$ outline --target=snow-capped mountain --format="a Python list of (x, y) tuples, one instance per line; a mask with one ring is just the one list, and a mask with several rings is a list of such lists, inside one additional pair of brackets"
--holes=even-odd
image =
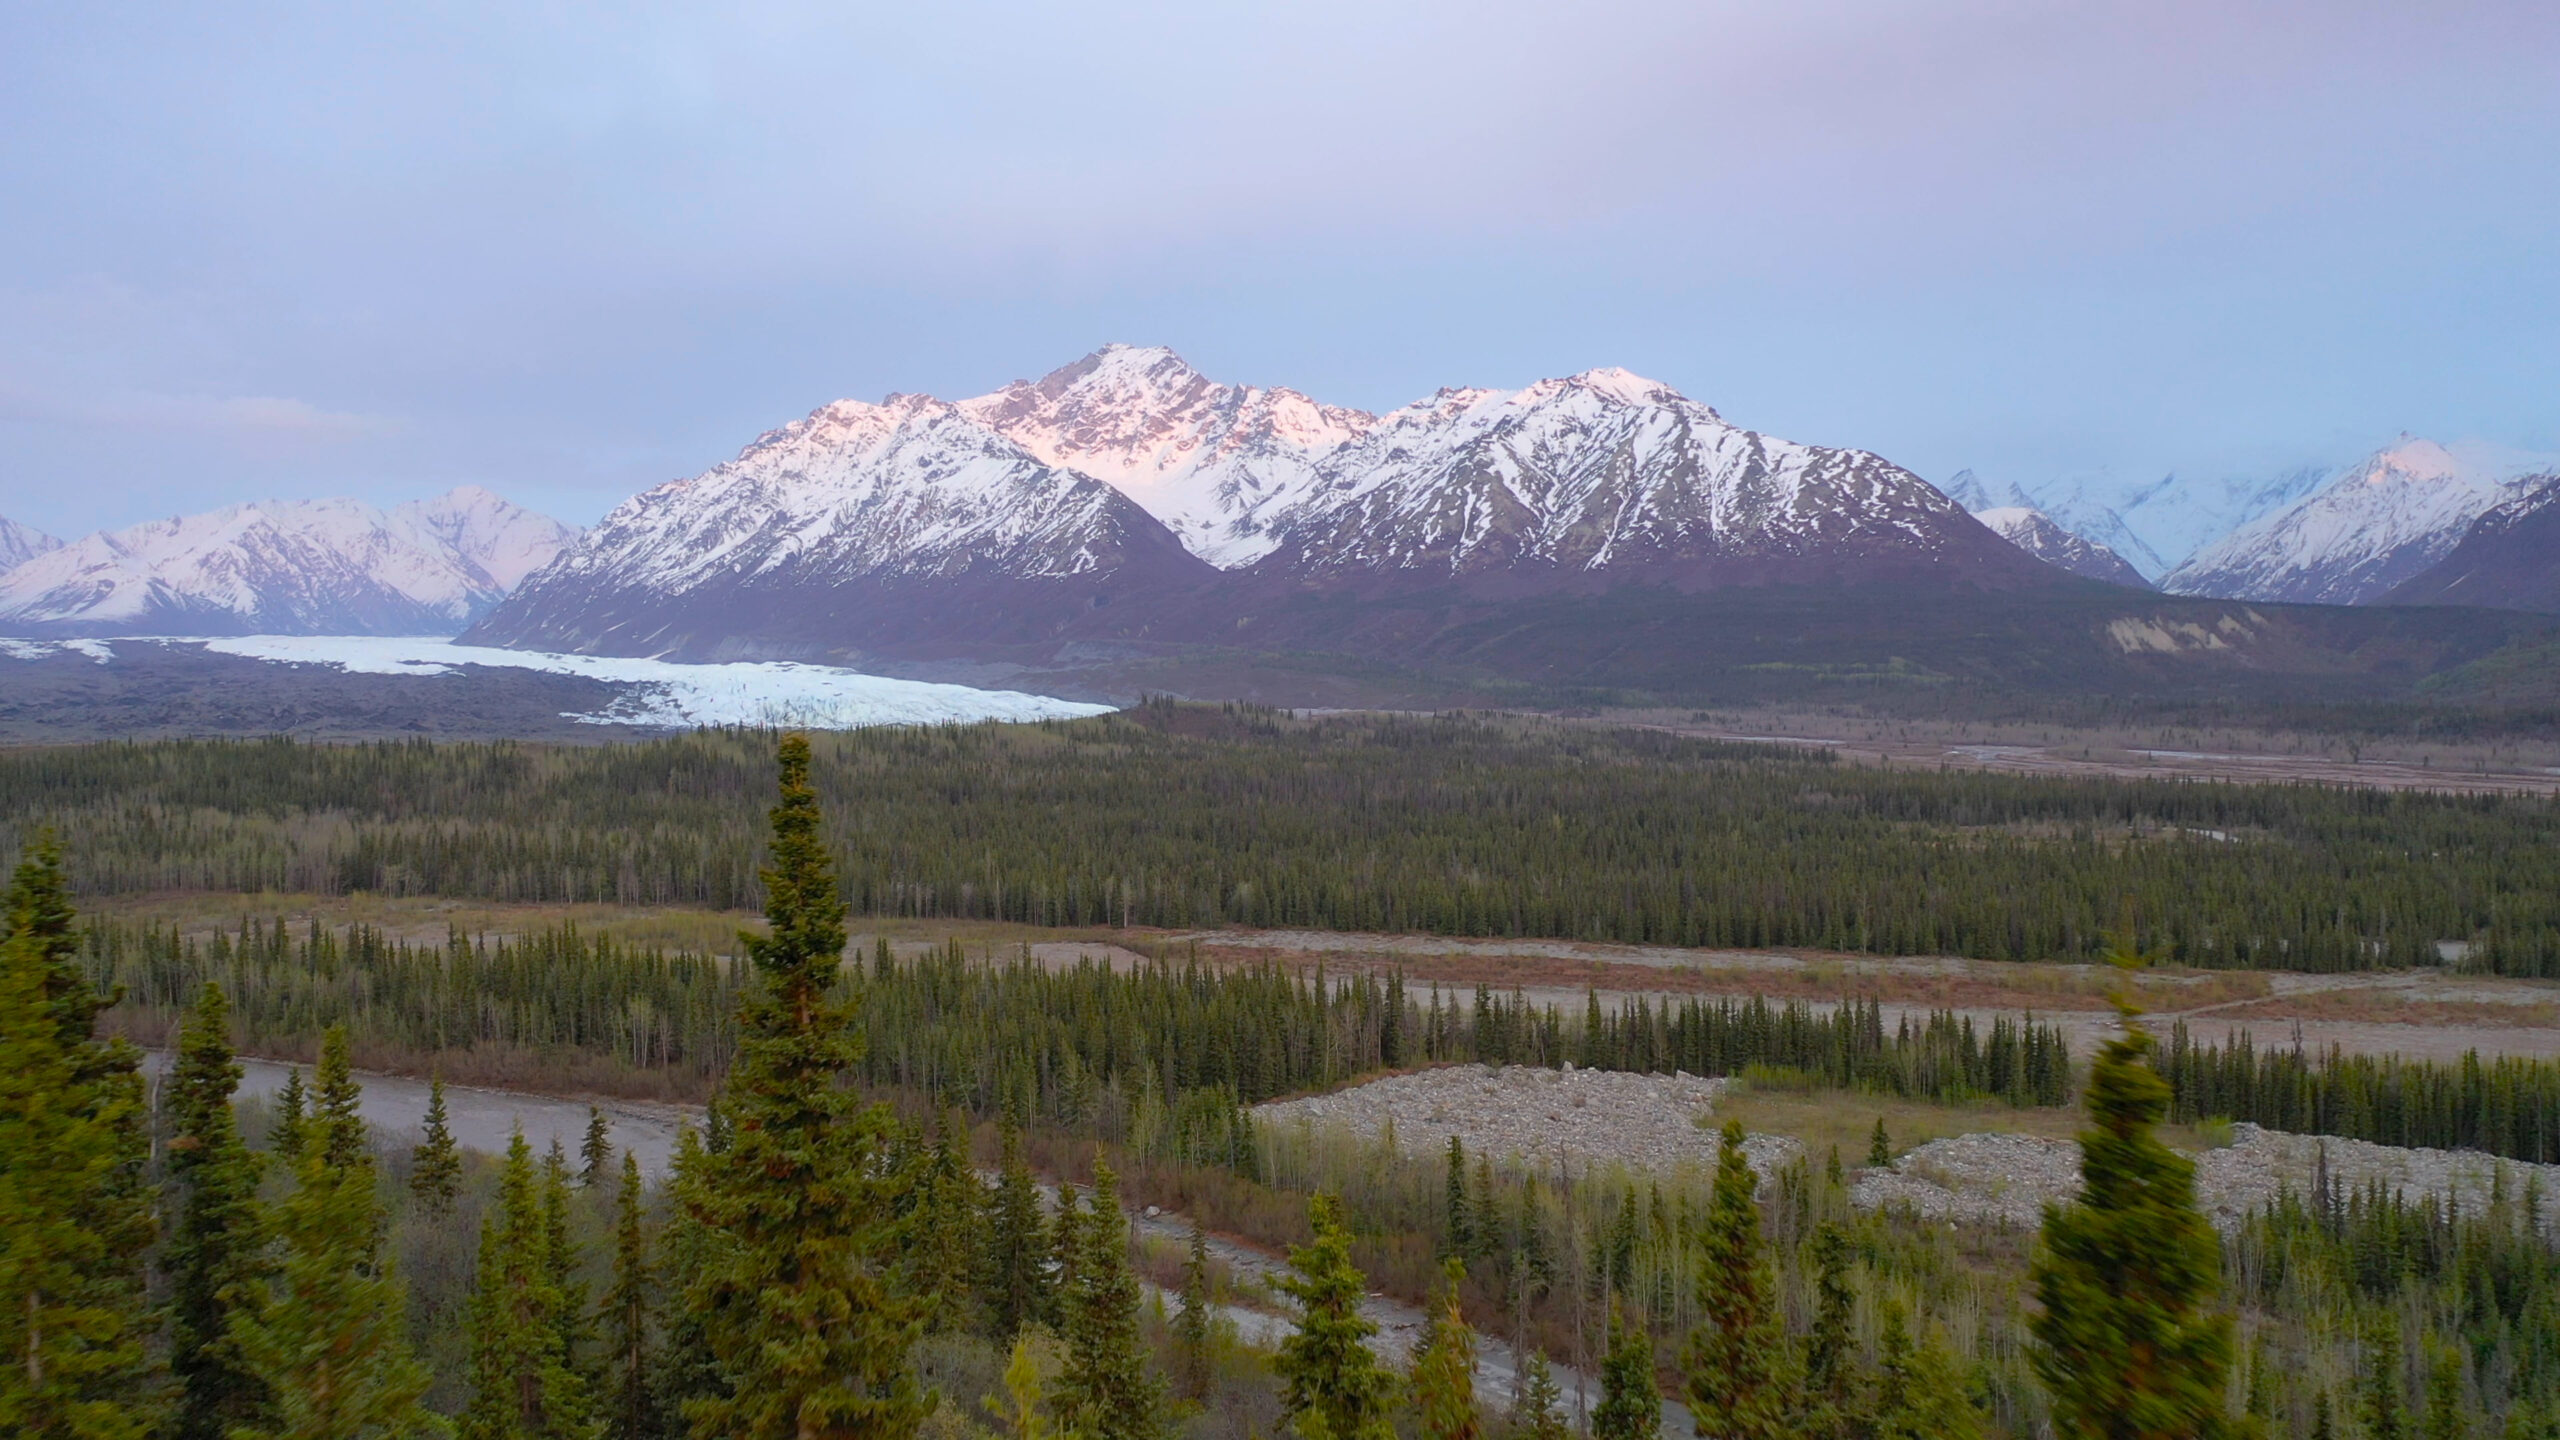
[(1628, 577), (1690, 589), (1735, 584), (1959, 577), (1990, 584), (2033, 583), (2040, 573), (1925, 480), (1870, 453), (1794, 444), (1730, 425), (1709, 407), (1622, 369), (1599, 369), (1510, 391), (1451, 388), (1382, 417), (1362, 436), (1326, 456), (1305, 494), (1267, 511), (1263, 523), (1278, 542), (1254, 571), (1300, 582), (1464, 583), (1501, 589), (1586, 588)]
[(2475, 522), (2445, 558), (2389, 593), (2383, 604), (2467, 605), (2560, 613), (2560, 472), (2529, 478), (2520, 484), (2521, 493), (2493, 508)]
[(515, 505), (480, 486), (465, 485), (429, 500), (406, 502), (388, 512), (395, 526), (406, 530), (425, 547), (446, 549), (474, 571), (483, 588), (503, 595), (546, 564), (581, 533), (578, 528)]
[(2460, 453), (2429, 440), (2403, 436), (2398, 443), (2339, 473), (2308, 497), (2259, 518), (2206, 547), (2162, 580), (2163, 590), (2222, 598), (2350, 604), (2373, 600), (2447, 556), (2478, 517), (2515, 494), (2516, 462), (2465, 447)]
[(1303, 494), (1321, 461), (1377, 423), (1365, 412), (1321, 404), (1294, 390), (1220, 384), (1197, 372), (1169, 349), (1113, 344), (1035, 381), (1018, 381), (994, 393), (958, 402), (960, 411), (998, 431), (1044, 462), (1104, 479), (1160, 520), (1196, 555), (1224, 569), (1246, 565), (1266, 554), (1275, 543), (1262, 518)]
[(2149, 482), (2127, 484), (2105, 474), (2059, 478), (2018, 494), (2069, 532), (2111, 548), (2151, 579), (2159, 579), (2203, 547), (2262, 515), (2288, 506), (2317, 490), (2337, 473), (2333, 466), (2296, 467), (2275, 476), (2225, 477), (2216, 481), (2173, 473)]
[(60, 548), (61, 542), (48, 534), (0, 516), (0, 574), (48, 551)]
[(0, 575), (0, 627), (26, 632), (99, 635), (140, 633), (449, 634), (497, 602), (518, 577), (546, 562), (575, 531), (472, 486), (388, 511), (351, 499), (255, 503), (98, 533), (40, 555)]
[(947, 401), (896, 394), (879, 405), (842, 400), (761, 437), (732, 460), (696, 477), (666, 483), (625, 502), (469, 633), (475, 642), (710, 659), (801, 645), (817, 650), (945, 628), (1021, 637), (1046, 635), (1060, 615), (1107, 605), (1130, 586), (1203, 580), (1213, 573), (1137, 503), (1097, 479), (1048, 464)]
[(2040, 510), (2030, 506), (1997, 506), (1974, 511), (1974, 518), (2023, 551), (2055, 567), (2083, 577), (2147, 590), (2154, 587), (2140, 571), (2111, 549), (2062, 528)]
[(2043, 511), (2014, 481), (1995, 491), (1970, 468), (1951, 477), (1939, 488), (1988, 527), (2014, 545), (2046, 563), (2083, 577), (2146, 589), (2152, 588), (2150, 578), (2111, 547), (2063, 526)]

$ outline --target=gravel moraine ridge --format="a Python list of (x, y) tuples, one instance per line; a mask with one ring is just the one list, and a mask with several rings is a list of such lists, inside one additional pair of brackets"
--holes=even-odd
[[(2311, 1193), (2324, 1147), (2332, 1185), (2343, 1192), (2363, 1189), (2377, 1180), (2407, 1198), (2452, 1194), (2468, 1212), (2487, 1207), (2498, 1172), (2504, 1170), (2508, 1194), (2521, 1195), (2528, 1180), (2540, 1179), (2545, 1225), (2560, 1230), (2560, 1165), (2532, 1164), (2468, 1152), (2386, 1146), (2358, 1140), (2274, 1132), (2246, 1122), (2232, 1126), (2232, 1143), (2196, 1156), (2198, 1201), (2218, 1228), (2229, 1232), (2288, 1190), (2300, 1196)], [(1852, 1202), (1864, 1208), (1906, 1204), (1923, 1218), (2036, 1225), (2046, 1203), (2076, 1195), (2080, 1185), (2076, 1142), (2027, 1136), (1979, 1133), (1926, 1143), (1897, 1160), (1893, 1169), (1866, 1172), (1853, 1185)]]
[[(1453, 1133), (1470, 1153), (1544, 1170), (1614, 1165), (1667, 1171), (1687, 1164), (1711, 1171), (1717, 1158), (1718, 1132), (1703, 1120), (1728, 1082), (1677, 1073), (1669, 1075), (1520, 1066), (1453, 1065), (1394, 1076), (1328, 1094), (1256, 1106), (1253, 1117), (1265, 1127), (1303, 1123), (1316, 1128), (1340, 1127), (1362, 1138), (1376, 1138), (1392, 1123), (1398, 1148), (1417, 1156), (1441, 1155)], [(1801, 1153), (1801, 1144), (1789, 1137), (1752, 1135), (1745, 1154), (1764, 1180)]]

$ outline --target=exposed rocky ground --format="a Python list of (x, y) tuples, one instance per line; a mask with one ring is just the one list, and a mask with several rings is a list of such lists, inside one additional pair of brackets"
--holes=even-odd
[[(2232, 1143), (2196, 1156), (2198, 1200), (2216, 1225), (2228, 1231), (2287, 1191), (2307, 1197), (2313, 1190), (2324, 1153), (2332, 1185), (2342, 1192), (2359, 1191), (2377, 1181), (2407, 1199), (2451, 1195), (2468, 1211), (2486, 1207), (2502, 1170), (2508, 1195), (2521, 1197), (2528, 1182), (2539, 1179), (2545, 1225), (2560, 1223), (2560, 1165), (2536, 1165), (2467, 1152), (2385, 1146), (2351, 1139), (2288, 1134), (2244, 1123), (2232, 1126)], [(2077, 1146), (2073, 1142), (2020, 1135), (1973, 1134), (1920, 1145), (1888, 1170), (1868, 1171), (1853, 1186), (1853, 1201), (1862, 1206), (1907, 1205), (1926, 1218), (2029, 1226), (2038, 1223), (2044, 1204), (2077, 1194), (2079, 1187)]]
[[(1469, 1152), (1540, 1169), (1620, 1164), (1635, 1168), (1673, 1169), (1685, 1164), (1713, 1168), (1718, 1148), (1718, 1130), (1705, 1120), (1728, 1081), (1675, 1074), (1670, 1076), (1524, 1066), (1461, 1065), (1395, 1076), (1325, 1095), (1265, 1104), (1254, 1115), (1265, 1126), (1306, 1123), (1320, 1128), (1338, 1126), (1366, 1139), (1393, 1127), (1398, 1147), (1416, 1155), (1441, 1154), (1454, 1133)], [(1789, 1137), (1754, 1135), (1745, 1147), (1752, 1164), (1765, 1177), (1801, 1153), (1801, 1144)]]
[[(1262, 1105), (1254, 1113), (1265, 1126), (1337, 1127), (1368, 1140), (1392, 1129), (1397, 1147), (1419, 1157), (1438, 1155), (1454, 1133), (1471, 1153), (1538, 1169), (1617, 1165), (1643, 1169), (1712, 1168), (1719, 1143), (1713, 1108), (1729, 1081), (1692, 1077), (1462, 1064), (1395, 1076), (1329, 1094)], [(2308, 1196), (2325, 1157), (2331, 1185), (2344, 1194), (2378, 1182), (2404, 1197), (2452, 1196), (2468, 1211), (2485, 1207), (2502, 1173), (2507, 1194), (2521, 1196), (2538, 1179), (2545, 1223), (2560, 1229), (2560, 1165), (2536, 1165), (2467, 1152), (2385, 1146), (2352, 1139), (2288, 1134), (2241, 1122), (2231, 1128), (2231, 1143), (2196, 1155), (2199, 1201), (2216, 1224), (2228, 1230), (2287, 1191)], [(1863, 1171), (1852, 1188), (1853, 1201), (1866, 1209), (1905, 1204), (1926, 1218), (2033, 1226), (2045, 1204), (2077, 1194), (2079, 1153), (2074, 1141), (2018, 1134), (1976, 1133), (1922, 1144), (1885, 1169)], [(1764, 1180), (1803, 1153), (1802, 1143), (1790, 1136), (1753, 1134), (1745, 1150)]]

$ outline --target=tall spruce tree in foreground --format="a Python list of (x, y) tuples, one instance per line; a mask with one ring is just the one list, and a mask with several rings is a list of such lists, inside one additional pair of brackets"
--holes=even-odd
[(450, 1434), (450, 1426), (420, 1403), (431, 1377), (407, 1346), (404, 1293), (382, 1248), (383, 1213), (348, 1060), (348, 1041), (342, 1027), (328, 1030), (316, 1074), (316, 1110), (305, 1119), (300, 1153), (293, 1159), (296, 1187), (277, 1208), (275, 1228), (286, 1248), (264, 1313), (231, 1317), (239, 1347), (275, 1396), (271, 1418), (233, 1433), (233, 1440), (390, 1440)]
[(573, 1367), (562, 1335), (562, 1313), (569, 1301), (557, 1284), (542, 1184), (537, 1178), (531, 1150), (519, 1126), (512, 1137), (501, 1175), (496, 1206), (482, 1220), (477, 1278), (468, 1317), (473, 1394), (460, 1424), (462, 1440), (586, 1440), (595, 1433), (585, 1387)]
[(1622, 1307), (1613, 1307), (1607, 1348), (1602, 1366), (1602, 1401), (1592, 1414), (1592, 1440), (1656, 1440), (1660, 1433), (1661, 1403), (1654, 1374), (1654, 1353), (1649, 1334), (1641, 1319), (1628, 1315)]
[(1210, 1278), (1205, 1233), (1196, 1221), (1192, 1228), (1180, 1295), (1181, 1309), (1173, 1325), (1177, 1370), (1177, 1392), (1183, 1400), (1197, 1402), (1206, 1399), (1210, 1380), (1211, 1356)]
[[(2159, 1141), (2154, 1132), (2170, 1103), (2170, 1086), (2147, 1063), (2153, 1040), (2138, 1024), (2129, 981), (2116, 996), (2125, 1034), (2101, 1047), (2085, 1092), (2091, 1126), (2081, 1133), (2083, 1190), (2075, 1204), (2047, 1207), (2032, 1278), (2042, 1310), (2030, 1319), (2034, 1368), (2052, 1396), (2055, 1427), (2062, 1436), (2130, 1440), (2206, 1440), (2226, 1434), (2225, 1379), (2232, 1352), (2232, 1319), (2217, 1307), (2220, 1254), (2216, 1237), (2194, 1202), (2194, 1166)], [(2147, 962), (2127, 938), (2118, 940), (2108, 958), (2128, 973)]]
[(885, 1169), (892, 1123), (884, 1106), (860, 1104), (845, 1086), (859, 1056), (849, 1006), (834, 999), (846, 937), (832, 862), (823, 847), (807, 737), (794, 733), (779, 746), (780, 800), (771, 813), (770, 864), (762, 871), (769, 933), (743, 936), (761, 983), (740, 1003), (738, 1054), (721, 1099), (735, 1136), (715, 1162), (700, 1200), (701, 1218), (723, 1241), (688, 1290), (688, 1304), (705, 1311), (706, 1335), (726, 1392), (690, 1400), (685, 1408), (694, 1435), (711, 1440), (908, 1440), (928, 1408), (907, 1357), (920, 1328), (915, 1302), (894, 1289), (896, 1230)]
[(713, 1158), (705, 1147), (702, 1133), (689, 1124), (680, 1125), (666, 1188), (670, 1204), (658, 1242), (659, 1272), (668, 1279), (659, 1294), (659, 1359), (654, 1389), (670, 1433), (681, 1433), (687, 1404), (727, 1393), (711, 1344), (709, 1312), (689, 1304), (685, 1278), (709, 1273), (726, 1241), (700, 1219), (708, 1207), (707, 1190)]
[(1561, 1389), (1554, 1378), (1551, 1365), (1543, 1351), (1531, 1351), (1517, 1381), (1508, 1431), (1511, 1440), (1566, 1440), (1571, 1431), (1563, 1411)]
[(991, 1332), (998, 1339), (1008, 1339), (1048, 1314), (1047, 1244), (1036, 1184), (1021, 1152), (1021, 1131), (1009, 1117), (1002, 1123), (999, 1175), (987, 1215), (988, 1252), (984, 1270), (987, 1292), (984, 1309)]
[(1698, 1300), (1704, 1316), (1691, 1334), (1685, 1360), (1686, 1398), (1700, 1434), (1724, 1440), (1775, 1440), (1792, 1435), (1797, 1409), (1797, 1375), (1777, 1305), (1775, 1277), (1761, 1243), (1756, 1174), (1747, 1163), (1739, 1121), (1729, 1121), (1722, 1132), (1717, 1171), (1700, 1250)]
[(1320, 1193), (1310, 1202), (1313, 1237), (1309, 1245), (1290, 1249), (1288, 1274), (1279, 1278), (1278, 1287), (1298, 1303), (1301, 1313), (1295, 1330), (1282, 1344), (1272, 1366), (1284, 1385), (1283, 1407), (1302, 1440), (1391, 1440), (1393, 1431), (1388, 1412), (1393, 1383), (1368, 1346), (1377, 1328), (1360, 1313), (1367, 1281), (1351, 1260), (1349, 1236), (1336, 1197)]
[(167, 1086), (169, 1182), (176, 1214), (164, 1264), (170, 1288), (170, 1366), (179, 1386), (175, 1440), (225, 1440), (232, 1428), (258, 1424), (265, 1418), (270, 1397), (266, 1386), (238, 1348), (232, 1316), (258, 1312), (270, 1272), (267, 1223), (257, 1195), (263, 1164), (239, 1133), (231, 1099), (243, 1074), (230, 1045), (230, 1006), (220, 985), (207, 981), (179, 1033), (178, 1057)]
[(608, 1440), (663, 1440), (669, 1433), (657, 1375), (657, 1351), (652, 1342), (651, 1320), (656, 1282), (645, 1216), (645, 1189), (636, 1154), (625, 1150), (617, 1204), (612, 1282), (602, 1302), (607, 1350), (608, 1391), (604, 1410)]
[(1812, 1248), (1816, 1266), (1815, 1313), (1804, 1347), (1803, 1432), (1810, 1437), (1852, 1437), (1865, 1433), (1869, 1419), (1864, 1409), (1865, 1379), (1859, 1365), (1852, 1332), (1856, 1294), (1848, 1278), (1849, 1245), (1839, 1225), (1827, 1222), (1818, 1229)]
[(45, 833), (31, 843), (8, 892), (6, 930), (0, 933), (0, 1433), (37, 1440), (117, 1440), (146, 1434), (159, 1418), (146, 1358), (142, 1254), (155, 1237), (152, 1208), (142, 1175), (147, 1156), (143, 1092), (132, 1046), (93, 1038), (94, 1017), (104, 1003), (79, 968), (68, 890), (54, 841)]
[(1091, 1208), (1081, 1222), (1082, 1254), (1063, 1301), (1065, 1362), (1054, 1389), (1055, 1404), (1073, 1433), (1087, 1440), (1154, 1440), (1163, 1430), (1163, 1398), (1158, 1381), (1149, 1373), (1138, 1321), (1140, 1287), (1128, 1264), (1129, 1230), (1117, 1197), (1116, 1177), (1108, 1164), (1097, 1161)]
[(1453, 1257), (1445, 1261), (1440, 1295), (1436, 1298), (1428, 1332), (1413, 1361), (1410, 1391), (1423, 1434), (1430, 1440), (1481, 1440), (1481, 1427), (1474, 1386), (1476, 1334), (1463, 1317), (1459, 1296), (1465, 1272), (1462, 1262)]
[(437, 1076), (431, 1078), (430, 1099), (424, 1122), (421, 1143), (413, 1149), (410, 1187), (421, 1204), (433, 1215), (448, 1214), (458, 1194), (461, 1167), (458, 1147), (450, 1130), (443, 1081)]

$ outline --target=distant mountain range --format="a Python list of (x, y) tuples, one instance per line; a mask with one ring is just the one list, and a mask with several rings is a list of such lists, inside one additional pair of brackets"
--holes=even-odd
[[(1166, 349), (1109, 346), (1045, 376), (957, 402), (916, 394), (836, 402), (757, 438), (729, 462), (633, 496), (584, 534), (474, 488), (384, 511), (352, 500), (250, 504), (64, 544), (0, 522), (0, 634), (454, 634), (475, 645), (698, 660), (769, 658), (935, 667), (979, 679), (1076, 671), (1083, 693), (1122, 693), (1171, 665), (1351, 664), (1369, 674), (1461, 674), (1519, 684), (1731, 694), (1961, 683), (2081, 691), (2182, 684), (2203, 694), (2286, 675), (2285, 694), (2362, 694), (2360, 675), (2425, 675), (2490, 654), (2543, 621), (2473, 613), (2249, 609), (2283, 602), (2551, 608), (2552, 481), (2520, 482), (2510, 461), (2408, 438), (2357, 465), (2244, 485), (1994, 487), (1966, 471), (1939, 488), (1874, 453), (1786, 441), (1734, 425), (1708, 406), (1622, 369), (1595, 369), (1510, 390), (1449, 388), (1383, 415), (1324, 404), (1292, 390), (1213, 382)], [(2196, 516), (2239, 517), (2228, 535), (2202, 536)]]
[(2280, 509), (2265, 513), (2200, 550), (2160, 581), (2165, 591), (2214, 597), (2329, 604), (2374, 602), (2448, 555), (2478, 519), (2518, 493), (2513, 464), (2456, 452), (2430, 440), (2403, 436), (2400, 442), (2331, 477), (2315, 491)]
[(2071, 531), (2050, 517), (2014, 484), (1995, 495), (1973, 471), (1961, 471), (1944, 485), (1945, 492), (2003, 539), (2041, 560), (2076, 575), (2139, 589), (2154, 588), (2146, 575), (2109, 545)]
[(490, 607), (527, 575), (547, 564), (577, 531), (473, 486), (385, 510), (354, 500), (263, 502), (148, 523), (44, 548), (0, 574), (0, 630), (43, 635), (192, 634), (450, 634)]
[(1478, 597), (1600, 592), (1631, 584), (1697, 592), (1741, 585), (1901, 583), (2000, 590), (2068, 582), (1993, 533), (1920, 478), (1869, 453), (1793, 444), (1743, 430), (1667, 387), (1618, 370), (1596, 370), (1511, 391), (1451, 389), (1383, 416), (1323, 406), (1294, 393), (1212, 383), (1168, 351), (1112, 346), (1036, 381), (954, 404), (917, 395), (836, 403), (760, 439), (725, 466), (635, 496), (468, 633), (478, 643), (652, 654), (869, 653), (921, 643), (1043, 643), (1076, 639), (1206, 640), (1235, 635), (1278, 597), (1446, 590)]
[(2463, 605), (2560, 613), (2560, 472), (2531, 478), (2518, 485), (2519, 492), (2478, 519), (2444, 558), (2390, 592), (2384, 603), (2396, 605)]

